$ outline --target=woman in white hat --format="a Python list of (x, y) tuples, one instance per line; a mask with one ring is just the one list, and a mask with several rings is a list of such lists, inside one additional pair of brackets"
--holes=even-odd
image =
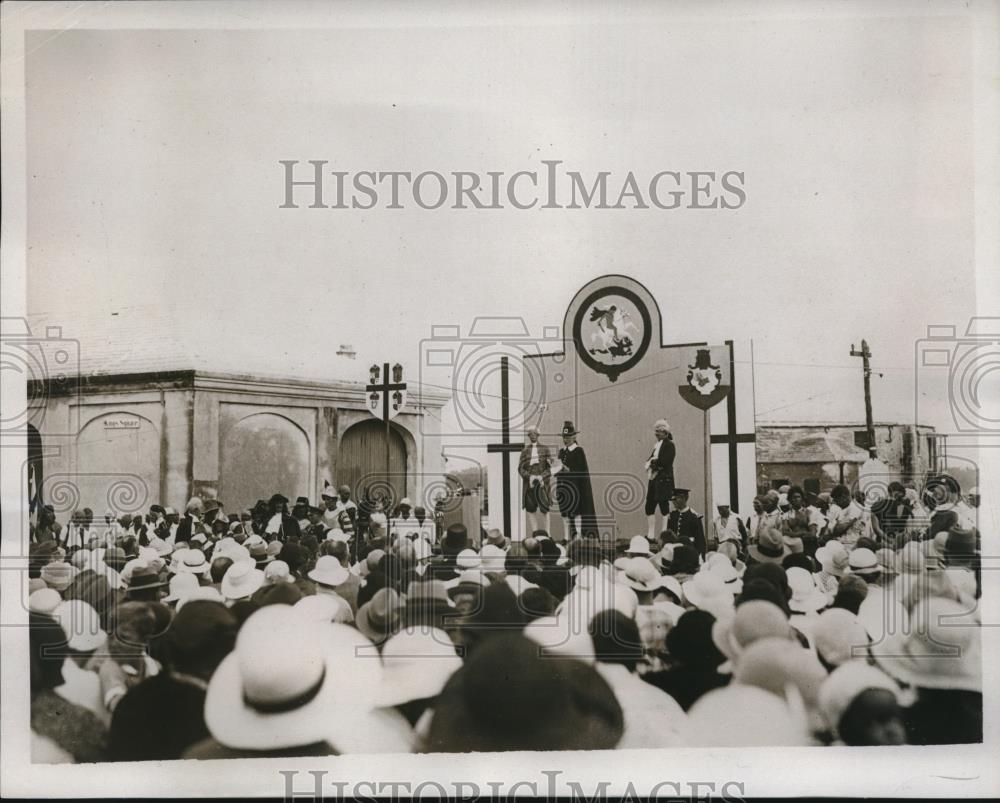
[(647, 519), (647, 540), (654, 541), (657, 533), (656, 512), (658, 508), (662, 518), (666, 517), (669, 510), (669, 504), (674, 488), (674, 474), (673, 467), (676, 451), (669, 425), (666, 419), (658, 419), (654, 425), (655, 440), (649, 457), (645, 463), (648, 481), (645, 505), (645, 511)]

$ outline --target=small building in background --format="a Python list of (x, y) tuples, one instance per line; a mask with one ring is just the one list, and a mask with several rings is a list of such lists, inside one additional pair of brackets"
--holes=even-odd
[[(854, 488), (857, 482), (859, 469), (868, 458), (865, 424), (841, 424), (769, 422), (756, 425), (757, 485), (763, 491), (786, 484), (800, 485), (807, 491), (818, 492), (829, 491), (834, 484), (842, 483)], [(930, 472), (938, 472), (945, 459), (945, 436), (937, 434), (932, 426), (893, 423), (878, 423), (874, 425), (876, 454), (890, 468), (888, 480), (921, 480)]]

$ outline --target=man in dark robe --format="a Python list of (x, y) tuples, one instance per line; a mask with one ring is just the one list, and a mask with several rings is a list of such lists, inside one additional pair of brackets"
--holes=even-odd
[(565, 521), (567, 540), (573, 540), (582, 535), (586, 537), (597, 537), (596, 518), (589, 467), (584, 449), (577, 443), (578, 432), (572, 422), (566, 421), (562, 430), (563, 446), (558, 452), (559, 468), (553, 471), (556, 475), (556, 496), (560, 513)]

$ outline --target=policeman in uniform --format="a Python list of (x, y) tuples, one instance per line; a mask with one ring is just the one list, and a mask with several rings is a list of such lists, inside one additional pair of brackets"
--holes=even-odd
[(701, 515), (688, 506), (689, 489), (683, 488), (675, 488), (673, 492), (673, 501), (674, 509), (668, 514), (667, 528), (678, 534), (682, 542), (690, 543), (696, 548), (703, 558), (707, 551), (707, 544)]

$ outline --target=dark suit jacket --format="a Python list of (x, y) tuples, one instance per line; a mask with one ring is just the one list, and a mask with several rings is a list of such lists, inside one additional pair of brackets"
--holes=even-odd
[(650, 466), (655, 472), (651, 480), (652, 484), (652, 499), (657, 502), (670, 501), (675, 486), (674, 479), (673, 466), (676, 454), (676, 448), (671, 438), (665, 438), (661, 443), (658, 456)]
[(184, 542), (189, 541), (192, 535), (193, 519), (190, 515), (186, 515), (179, 520), (177, 530), (175, 534), (175, 545)]
[(530, 479), (533, 473), (537, 473), (542, 479), (542, 486), (546, 495), (550, 494), (550, 484), (551, 470), (550, 465), (552, 454), (550, 447), (541, 443), (537, 443), (540, 472), (531, 472), (530, 467), (532, 444), (528, 443), (521, 451), (518, 464), (518, 472), (523, 481), (523, 492), (522, 497), (524, 505), (530, 485)]
[(672, 510), (668, 515), (667, 528), (677, 533), (682, 540), (687, 540), (693, 544), (703, 557), (706, 553), (707, 545), (701, 516), (694, 512), (690, 507), (683, 511)]

